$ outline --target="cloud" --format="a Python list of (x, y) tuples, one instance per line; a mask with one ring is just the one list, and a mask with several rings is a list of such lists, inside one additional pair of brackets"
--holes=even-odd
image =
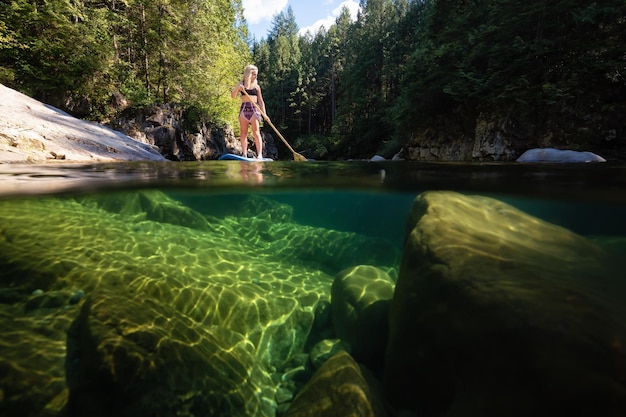
[(318, 20), (311, 25), (300, 29), (299, 32), (300, 35), (304, 35), (308, 32), (315, 34), (323, 25), (325, 29), (329, 29), (335, 23), (336, 19), (340, 14), (343, 7), (347, 7), (350, 13), (352, 20), (354, 21), (360, 8), (358, 1), (352, 0), (347, 0), (342, 2), (339, 6), (332, 10), (331, 15), (323, 19)]
[(249, 24), (257, 24), (264, 20), (271, 20), (274, 16), (287, 7), (288, 0), (243, 0), (244, 16), (246, 20)]

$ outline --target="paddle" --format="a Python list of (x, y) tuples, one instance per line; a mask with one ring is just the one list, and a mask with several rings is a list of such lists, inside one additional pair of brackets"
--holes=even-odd
[(292, 153), (295, 161), (307, 161), (306, 157), (294, 151), (294, 150), (273, 124), (266, 114), (262, 111), (260, 107), (250, 96), (245, 90), (245, 88), (241, 90), (244, 92), (244, 93), (259, 111), (263, 117), (265, 121), (269, 124), (284, 143)]

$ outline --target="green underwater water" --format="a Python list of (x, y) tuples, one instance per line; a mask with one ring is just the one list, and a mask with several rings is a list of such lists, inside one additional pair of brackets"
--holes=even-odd
[[(626, 172), (622, 166), (555, 166), (374, 163), (268, 163), (210, 162), (188, 163), (95, 164), (82, 166), (2, 167), (0, 178), (0, 415), (79, 415), (89, 410), (93, 415), (227, 415), (271, 416), (284, 413), (289, 401), (281, 402), (278, 393), (291, 399), (312, 375), (309, 354), (318, 343), (336, 338), (329, 312), (331, 287), (338, 273), (367, 264), (378, 277), (397, 280), (406, 232), (407, 217), (415, 198), (424, 191), (444, 189), (495, 197), (527, 213), (600, 242), (613, 250), (626, 252)], [(112, 395), (121, 403), (102, 407)], [(100, 386), (92, 381), (99, 378), (108, 382)]]

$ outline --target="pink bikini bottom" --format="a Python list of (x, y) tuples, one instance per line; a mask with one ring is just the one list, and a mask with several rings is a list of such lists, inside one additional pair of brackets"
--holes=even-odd
[(260, 112), (255, 105), (251, 102), (243, 102), (241, 105), (240, 112), (245, 118), (248, 122), (251, 122), (255, 117), (257, 120), (261, 120), (261, 114)]

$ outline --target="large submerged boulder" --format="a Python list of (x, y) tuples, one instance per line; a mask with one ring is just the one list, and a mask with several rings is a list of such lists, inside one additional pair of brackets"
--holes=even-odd
[(144, 296), (129, 297), (106, 291), (99, 291), (92, 294), (82, 308), (81, 313), (68, 332), (66, 367), (67, 382), (70, 394), (67, 410), (69, 415), (103, 417), (111, 416), (188, 415), (273, 416), (274, 395), (270, 375), (256, 358), (255, 345), (243, 334), (218, 325), (201, 325), (168, 305)]
[(406, 242), (391, 310), (390, 331), (384, 376), (387, 398), (396, 409), (407, 409), (421, 416), (590, 416), (622, 415), (626, 407), (626, 335), (623, 276), (607, 253), (590, 241), (565, 229), (542, 221), (494, 199), (451, 192), (425, 192), (416, 199), (409, 215)]

